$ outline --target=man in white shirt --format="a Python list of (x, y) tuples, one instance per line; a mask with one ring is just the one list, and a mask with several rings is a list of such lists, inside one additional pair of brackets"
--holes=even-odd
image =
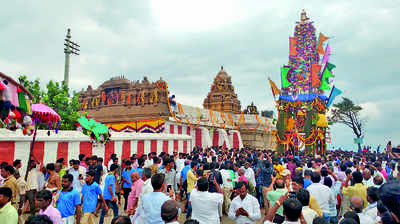
[(143, 196), (146, 194), (153, 192), (153, 188), (151, 184), (151, 182), (152, 170), (149, 168), (144, 168), (142, 174), (142, 180), (144, 181), (142, 185), (142, 191), (139, 197), (138, 202), (137, 210), (136, 210), (135, 214), (130, 217), (132, 222), (132, 223), (139, 224), (144, 224), (145, 222), (145, 215), (141, 205), (142, 204)]
[(311, 176), (311, 181), (313, 182), (307, 189), (314, 198), (316, 198), (319, 205), (323, 213), (323, 218), (328, 218), (329, 216), (330, 210), (329, 206), (331, 203), (335, 203), (335, 200), (332, 193), (330, 188), (320, 183), (321, 177), (319, 173), (315, 172), (313, 172)]
[(68, 173), (72, 175), (73, 177), (72, 187), (80, 193), (81, 193), (81, 191), (85, 182), (84, 180), (86, 176), (86, 168), (83, 168), (85, 167), (79, 165), (79, 160), (73, 160), (72, 165), (73, 163), (72, 168), (71, 167), (68, 171)]
[(310, 198), (310, 194), (306, 189), (300, 188), (296, 193), (296, 197), (300, 202), (302, 205), (302, 214), (307, 224), (312, 224), (315, 217), (318, 217), (318, 215), (316, 211), (312, 210), (309, 206)]
[(364, 185), (368, 187), (374, 186), (373, 179), (371, 176), (371, 171), (369, 169), (365, 168), (362, 173), (363, 177), (363, 183), (362, 181), (363, 185)]
[(153, 154), (149, 153), (146, 160), (145, 161), (144, 167), (146, 168), (151, 166), (153, 163), (152, 155)]
[(380, 216), (377, 215), (377, 202), (379, 199), (379, 192), (378, 188), (374, 187), (368, 187), (367, 190), (367, 200), (369, 203), (369, 205), (364, 209), (363, 214), (370, 216), (376, 223), (380, 221), (381, 220)]
[[(113, 153), (113, 154), (110, 155), (110, 160), (108, 162), (107, 167), (107, 171), (109, 171), (111, 166), (114, 162), (113, 161), (115, 157), (116, 159), (117, 155)], [(104, 172), (106, 172), (105, 170)]]
[(223, 181), (223, 193), (224, 199), (223, 206), (223, 212), (227, 213), (229, 209), (231, 202), (230, 198), (232, 193), (233, 187), (231, 172), (233, 173), (233, 171), (229, 171), (225, 168), (227, 168), (225, 164), (221, 164), (221, 171), (220, 171)]
[(205, 176), (197, 180), (197, 188), (192, 190), (190, 198), (190, 202), (192, 206), (192, 214), (191, 218), (197, 220), (201, 224), (219, 224), (221, 221), (221, 215), (223, 199), (222, 191), (219, 185), (214, 178), (214, 183), (216, 186), (218, 193), (212, 193), (208, 192), (209, 185), (208, 180)]
[(360, 222), (362, 224), (372, 224), (376, 223), (369, 215), (362, 213), (362, 209), (364, 208), (364, 201), (358, 196), (353, 196), (351, 199), (350, 208), (359, 216)]
[(253, 170), (250, 166), (250, 164), (251, 163), (247, 162), (245, 164), (245, 176), (248, 181), (254, 186), (252, 187), (256, 187), (255, 175)]
[(247, 193), (248, 191), (248, 185), (244, 182), (239, 182), (238, 186), (239, 196), (235, 197), (232, 201), (229, 211), (228, 215), (230, 219), (235, 220), (236, 224), (255, 224), (257, 220), (261, 218), (260, 207), (257, 199), (251, 195)]
[(176, 170), (179, 174), (185, 165), (185, 159), (183, 159), (183, 154), (181, 153), (179, 153), (179, 157), (180, 158), (176, 159), (175, 165), (176, 163)]
[(40, 162), (36, 159), (37, 158), (33, 155), (34, 160), (31, 160), (29, 164), (28, 170), (28, 175), (26, 179), (27, 190), (25, 196), (25, 201), (29, 200), (30, 211), (31, 215), (35, 215), (35, 202), (36, 194), (39, 188), (39, 182), (38, 184), (39, 179), (40, 169)]

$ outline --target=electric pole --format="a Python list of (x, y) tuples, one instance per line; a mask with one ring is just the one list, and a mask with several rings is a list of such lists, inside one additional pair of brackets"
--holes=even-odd
[(71, 31), (68, 27), (67, 32), (67, 33), (64, 45), (65, 45), (64, 51), (65, 55), (65, 65), (64, 78), (64, 82), (68, 87), (69, 81), (69, 74), (70, 58), (70, 54), (79, 55), (79, 48), (80, 46), (72, 41), (71, 40)]

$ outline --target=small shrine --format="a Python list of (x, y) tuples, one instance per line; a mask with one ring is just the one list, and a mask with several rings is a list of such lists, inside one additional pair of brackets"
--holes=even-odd
[(251, 105), (247, 106), (246, 110), (244, 110), (244, 114), (251, 114), (255, 115), (256, 114), (258, 115), (259, 113), (257, 109), (257, 106), (254, 105), (254, 102), (252, 102)]
[(203, 107), (206, 109), (222, 112), (237, 114), (241, 114), (241, 104), (236, 93), (234, 91), (234, 86), (232, 85), (231, 78), (226, 72), (222, 65), (220, 70), (214, 79), (212, 86), (211, 84), (211, 89), (203, 103)]

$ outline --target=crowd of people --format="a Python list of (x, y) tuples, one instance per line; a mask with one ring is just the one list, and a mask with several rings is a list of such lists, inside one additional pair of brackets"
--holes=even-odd
[[(329, 151), (322, 155), (305, 155), (300, 152), (279, 154), (271, 150), (255, 150), (250, 148), (228, 149), (221, 147), (202, 148), (196, 147), (189, 153), (174, 153), (170, 155), (164, 152), (158, 155), (151, 153), (138, 156), (134, 154), (129, 158), (118, 159), (115, 153), (111, 155), (107, 164), (103, 164), (103, 157), (79, 155), (77, 160), (70, 160), (68, 164), (61, 158), (55, 162), (43, 165), (34, 157), (29, 163), (27, 175), (20, 173), (22, 165), (21, 160), (16, 160), (11, 164), (1, 162), (0, 195), (0, 223), (14, 224), (19, 223), (53, 223), (57, 224), (84, 223), (104, 223), (105, 217), (113, 215), (112, 223), (154, 224), (163, 223), (179, 223), (177, 219), (188, 224), (203, 224), (222, 223), (222, 217), (226, 216), (237, 224), (264, 223), (297, 223), (310, 224), (339, 223), (343, 224), (400, 223), (400, 187), (399, 176), (400, 165), (388, 146), (384, 153)], [(23, 219), (23, 213), (31, 213), (27, 220)]]

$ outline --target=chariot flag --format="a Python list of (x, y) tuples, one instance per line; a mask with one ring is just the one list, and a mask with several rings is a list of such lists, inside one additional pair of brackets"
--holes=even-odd
[(331, 53), (331, 49), (328, 43), (325, 49), (325, 53), (322, 59), (322, 67), (326, 67), (325, 66), (327, 63), (329, 59)]
[(341, 94), (343, 93), (343, 91), (339, 89), (334, 86), (333, 87), (328, 100), (327, 107), (331, 106), (331, 105), (336, 97)]
[(286, 88), (290, 86), (292, 84), (288, 81), (287, 77), (287, 73), (288, 73), (290, 69), (291, 68), (287, 66), (283, 66), (282, 68), (281, 66), (281, 78), (282, 88)]
[(317, 51), (319, 54), (323, 54), (324, 56), (325, 52), (323, 48), (323, 42), (324, 42), (330, 38), (328, 37), (327, 37), (321, 33), (320, 33), (319, 37), (319, 41), (317, 47)]
[(321, 84), (318, 74), (322, 66), (318, 64), (312, 64), (311, 67), (312, 72), (311, 73), (312, 84), (310, 84), (314, 87), (318, 87)]
[(282, 92), (277, 88), (277, 87), (275, 83), (269, 78), (268, 77), (271, 88), (274, 98), (276, 98), (274, 97)]
[(332, 72), (333, 69), (337, 67), (335, 65), (328, 62), (326, 64), (326, 68), (330, 71)]
[(321, 80), (321, 84), (320, 89), (323, 90), (330, 90), (329, 83), (329, 78), (333, 77), (333, 75), (329, 69), (325, 68), (325, 69), (322, 75)]
[(289, 44), (290, 50), (289, 55), (292, 56), (297, 54), (296, 47), (295, 47), (297, 39), (296, 37), (289, 37)]

